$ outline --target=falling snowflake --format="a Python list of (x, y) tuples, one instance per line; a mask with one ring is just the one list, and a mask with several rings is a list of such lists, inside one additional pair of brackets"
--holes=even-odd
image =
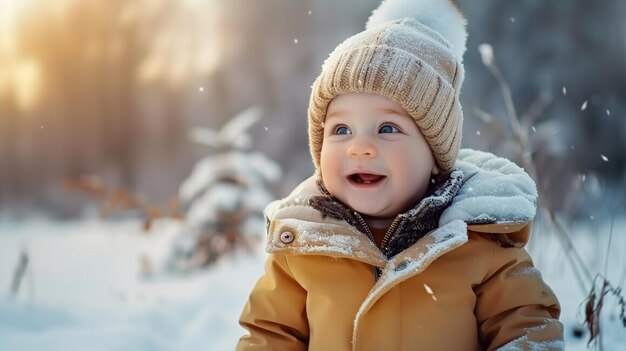
[(269, 127), (265, 126), (264, 125), (264, 130), (269, 131)]
[(609, 109), (606, 109), (606, 113), (609, 117), (611, 114)]
[(594, 220), (595, 218), (592, 214), (590, 217), (590, 220)]
[(582, 112), (583, 111), (586, 110), (588, 101), (586, 100), (585, 100), (581, 107)]
[(310, 9), (308, 12), (308, 15), (311, 15), (312, 13), (312, 12)]
[(510, 20), (513, 24), (514, 23), (516, 22), (516, 19), (513, 17), (511, 17)]
[(200, 86), (202, 87), (200, 87), (197, 89), (201, 92), (204, 92), (204, 87)]
[(480, 133), (482, 132), (478, 131), (475, 133), (479, 136), (482, 134)]
[(431, 298), (435, 301), (437, 301), (437, 299), (435, 295), (434, 295), (432, 290), (427, 284), (423, 284), (424, 287), (426, 291), (430, 296), (431, 294)]
[(492, 65), (493, 61), (493, 47), (489, 44), (485, 43), (480, 45), (479, 46), (479, 52), (481, 56), (482, 61), (484, 65), (488, 66)]
[(585, 182), (586, 180), (586, 174), (583, 174), (581, 178), (582, 178), (582, 182)]
[(295, 45), (296, 44), (298, 43), (298, 39), (296, 37), (294, 40)]
[(564, 96), (567, 94), (567, 90), (565, 86), (562, 87), (562, 92)]
[(537, 131), (535, 127), (536, 126), (532, 126), (533, 133), (534, 132), (536, 132)]
[(606, 156), (601, 154), (602, 155), (600, 155), (603, 161), (608, 162), (609, 160)]

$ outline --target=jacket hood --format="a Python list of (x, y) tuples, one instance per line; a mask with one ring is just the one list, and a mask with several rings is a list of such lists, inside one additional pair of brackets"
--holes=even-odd
[[(468, 149), (461, 149), (455, 168), (463, 173), (463, 182), (452, 202), (443, 212), (439, 221), (440, 228), (455, 221), (462, 221), (468, 224), (468, 230), (484, 234), (504, 246), (524, 246), (529, 239), (530, 223), (536, 212), (537, 188), (531, 177), (521, 168), (507, 159), (498, 157), (490, 153)], [(266, 207), (265, 211), (268, 227), (274, 220), (296, 219), (315, 226), (326, 225), (336, 228), (349, 226), (345, 221), (325, 216), (309, 205), (309, 197), (322, 195), (316, 184), (316, 177), (312, 176), (300, 184), (284, 199), (274, 201)], [(369, 238), (362, 236), (365, 241)]]
[(514, 163), (504, 158), (501, 158), (489, 153), (468, 149), (461, 149), (455, 168), (464, 173), (463, 185), (451, 204), (444, 212), (440, 220), (440, 225), (459, 218), (469, 224), (487, 224), (491, 223), (508, 224), (529, 222), (535, 215), (536, 210), (537, 190), (535, 183), (525, 171)]

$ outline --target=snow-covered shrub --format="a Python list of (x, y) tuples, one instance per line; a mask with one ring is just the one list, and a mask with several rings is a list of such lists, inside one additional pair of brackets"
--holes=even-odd
[(168, 271), (187, 272), (208, 265), (224, 254), (238, 248), (247, 248), (264, 237), (264, 222), (263, 209), (275, 196), (275, 187), (281, 175), (280, 167), (261, 153), (250, 151), (251, 141), (245, 130), (260, 118), (260, 109), (251, 108), (236, 116), (218, 132), (205, 129), (195, 129), (190, 133), (191, 140), (210, 146), (215, 153), (202, 159), (196, 164), (188, 178), (180, 186), (179, 193), (186, 215), (185, 223), (175, 239), (167, 265)]

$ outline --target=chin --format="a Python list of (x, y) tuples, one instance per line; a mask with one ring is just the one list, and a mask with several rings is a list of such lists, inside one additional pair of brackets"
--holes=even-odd
[(361, 206), (354, 206), (350, 205), (350, 207), (361, 214), (369, 216), (377, 216), (378, 211), (374, 210), (373, 209)]
[(383, 209), (379, 208), (375, 208), (359, 206), (350, 206), (356, 211), (364, 215), (372, 217), (386, 217), (388, 216)]

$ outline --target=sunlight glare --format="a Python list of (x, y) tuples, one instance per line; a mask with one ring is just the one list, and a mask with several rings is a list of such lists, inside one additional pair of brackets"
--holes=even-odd
[(16, 68), (14, 75), (14, 83), (17, 103), (19, 108), (23, 110), (27, 110), (35, 105), (39, 94), (40, 68), (38, 64), (33, 60), (29, 60), (20, 63)]

